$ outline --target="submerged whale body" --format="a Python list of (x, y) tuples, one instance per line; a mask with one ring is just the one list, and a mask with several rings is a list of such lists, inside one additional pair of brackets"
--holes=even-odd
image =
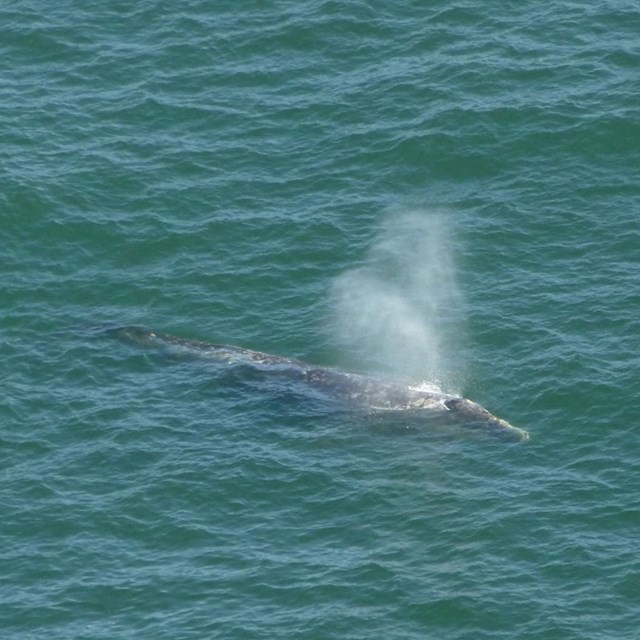
[(166, 350), (176, 356), (201, 357), (232, 365), (248, 365), (254, 368), (283, 375), (290, 379), (299, 381), (320, 390), (327, 395), (349, 405), (376, 411), (409, 411), (416, 415), (428, 414), (432, 417), (442, 417), (447, 421), (481, 429), (508, 441), (523, 441), (529, 438), (528, 433), (495, 416), (480, 405), (460, 396), (384, 380), (365, 375), (343, 372), (332, 368), (314, 365), (298, 360), (270, 354), (230, 345), (215, 344), (179, 338), (171, 335), (153, 332), (140, 327), (117, 327), (106, 330), (107, 334), (129, 343)]

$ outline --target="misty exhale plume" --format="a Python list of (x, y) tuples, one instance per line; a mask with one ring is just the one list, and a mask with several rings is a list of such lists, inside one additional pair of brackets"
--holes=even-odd
[(436, 386), (460, 387), (464, 371), (464, 300), (457, 283), (455, 263), (456, 246), (444, 214), (414, 210), (387, 214), (380, 225), (369, 250), (358, 266), (340, 275), (333, 284), (332, 294), (334, 331), (339, 345), (346, 351), (357, 354), (368, 365), (389, 373)]

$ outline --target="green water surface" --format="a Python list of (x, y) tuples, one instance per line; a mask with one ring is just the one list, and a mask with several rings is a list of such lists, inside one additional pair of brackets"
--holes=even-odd
[[(2, 241), (0, 454), (0, 636), (13, 639), (252, 639), (633, 639), (638, 637), (640, 448), (638, 421), (640, 330), (640, 151), (640, 12), (633, 2), (554, 3), (318, 1), (134, 3), (23, 1), (0, 7), (0, 237)], [(532, 435), (528, 443), (511, 445), (458, 430), (411, 429), (404, 419), (333, 410), (304, 388), (285, 388), (254, 372), (214, 369), (203, 359), (177, 359), (105, 338), (102, 327), (136, 324), (187, 338), (235, 344), (341, 368), (430, 382), (472, 398)]]

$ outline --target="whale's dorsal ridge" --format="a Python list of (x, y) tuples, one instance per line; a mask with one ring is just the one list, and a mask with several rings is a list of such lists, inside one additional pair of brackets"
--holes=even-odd
[(171, 335), (151, 331), (139, 326), (126, 326), (107, 329), (107, 334), (127, 342), (149, 347), (158, 347), (177, 350), (177, 354), (188, 354), (212, 359), (228, 365), (244, 364), (284, 376), (288, 379), (298, 380), (350, 405), (360, 406), (370, 410), (412, 410), (445, 413), (458, 423), (479, 426), (505, 440), (522, 441), (530, 439), (528, 433), (495, 416), (479, 404), (463, 397), (382, 380), (365, 375), (343, 372), (332, 368), (308, 364), (298, 360), (226, 344), (216, 344), (179, 338)]

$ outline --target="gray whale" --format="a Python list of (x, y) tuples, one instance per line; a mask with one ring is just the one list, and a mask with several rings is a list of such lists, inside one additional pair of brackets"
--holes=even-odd
[(506, 441), (524, 441), (529, 439), (528, 432), (514, 426), (492, 414), (479, 404), (460, 396), (399, 383), (311, 364), (298, 360), (225, 344), (212, 344), (205, 342), (179, 338), (171, 335), (158, 333), (136, 326), (107, 328), (106, 334), (128, 343), (165, 350), (176, 356), (207, 358), (232, 365), (249, 365), (254, 368), (281, 374), (290, 379), (301, 381), (346, 404), (376, 411), (409, 411), (443, 417), (448, 421), (484, 430)]

